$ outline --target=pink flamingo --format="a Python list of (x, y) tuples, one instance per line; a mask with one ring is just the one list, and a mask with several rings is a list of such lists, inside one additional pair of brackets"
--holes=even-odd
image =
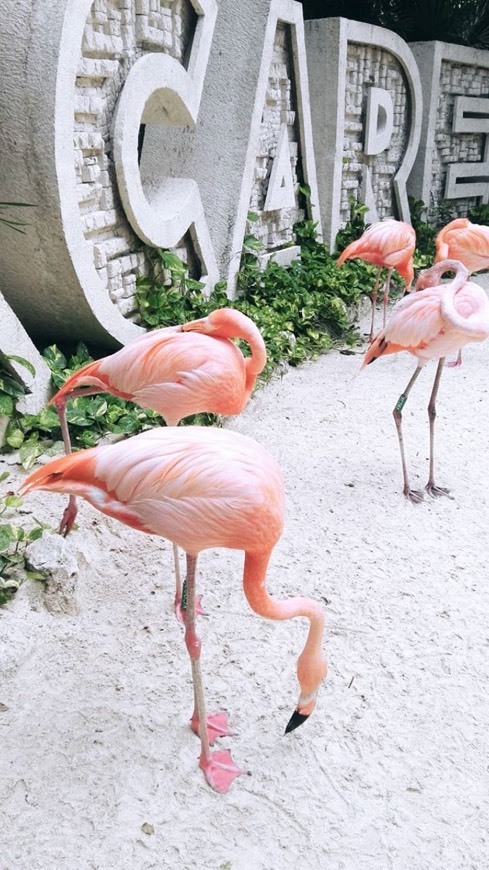
[[(265, 344), (254, 322), (241, 312), (228, 308), (214, 310), (204, 318), (146, 333), (111, 355), (88, 364), (72, 375), (50, 401), (58, 412), (66, 454), (72, 451), (66, 416), (66, 402), (71, 397), (91, 395), (103, 391), (137, 403), (141, 407), (157, 411), (169, 426), (175, 426), (185, 417), (203, 412), (225, 415), (239, 414), (247, 404), (259, 373), (263, 370), (267, 359)], [(71, 530), (77, 514), (76, 498), (72, 494), (62, 517), (59, 531), (65, 535)], [(174, 556), (176, 579), (175, 608), (180, 619), (182, 592), (177, 547)], [(245, 358), (232, 338), (244, 339), (251, 347), (251, 356)]]
[(235, 777), (246, 772), (236, 767), (228, 751), (210, 752), (209, 747), (217, 736), (229, 734), (226, 714), (220, 712), (207, 717), (200, 665), (201, 643), (195, 628), (195, 572), (198, 553), (213, 546), (245, 550), (243, 582), (245, 595), (252, 609), (261, 616), (279, 620), (300, 616), (309, 619), (309, 633), (296, 667), (301, 697), (287, 726), (286, 734), (301, 725), (314, 709), (319, 686), (326, 674), (327, 666), (321, 647), (324, 625), (323, 607), (305, 596), (276, 602), (266, 591), (266, 573), (271, 553), (282, 532), (284, 509), (284, 487), (280, 467), (266, 449), (246, 436), (227, 430), (198, 427), (152, 429), (115, 445), (100, 446), (52, 460), (31, 474), (20, 488), (24, 494), (36, 489), (81, 495), (102, 512), (144, 532), (160, 535), (178, 544), (187, 553), (187, 579), (188, 597), (185, 640), (191, 661), (194, 690), (194, 710), (191, 721), (192, 730), (199, 734), (201, 743), (200, 766), (208, 783), (217, 791), (225, 792)]
[(413, 258), (416, 242), (416, 236), (413, 227), (408, 223), (392, 219), (375, 223), (368, 227), (359, 239), (349, 244), (341, 254), (337, 262), (338, 267), (342, 265), (347, 259), (358, 258), (366, 262), (378, 266), (377, 275), (371, 297), (372, 303), (370, 341), (372, 341), (374, 328), (374, 315), (380, 277), (382, 268), (386, 267), (388, 270), (383, 292), (383, 324), (385, 328), (391, 276), (394, 269), (405, 279), (407, 292), (409, 291), (414, 277)]
[[(389, 322), (371, 344), (365, 355), (362, 368), (381, 356), (406, 350), (417, 358), (417, 367), (393, 410), (400, 446), (405, 496), (415, 504), (423, 500), (423, 492), (411, 490), (408, 478), (402, 435), (402, 411), (411, 390), (423, 366), (431, 359), (435, 358), (439, 360), (428, 408), (430, 431), (429, 479), (425, 490), (432, 496), (448, 495), (448, 490), (434, 484), (434, 428), (436, 413), (436, 398), (446, 354), (456, 351), (471, 341), (481, 341), (489, 337), (489, 303), (485, 292), (480, 286), (468, 281), (469, 271), (460, 261), (445, 260), (435, 265), (421, 274), (416, 285), (427, 287), (402, 298), (394, 307)], [(440, 279), (445, 271), (456, 271), (455, 278), (449, 283), (440, 284)]]
[[(466, 218), (457, 218), (445, 226), (438, 234), (436, 240), (436, 254), (435, 263), (448, 259), (457, 260), (463, 263), (471, 274), (489, 268), (489, 227), (472, 223)], [(461, 366), (463, 353), (459, 350), (456, 360), (446, 364), (451, 367)]]

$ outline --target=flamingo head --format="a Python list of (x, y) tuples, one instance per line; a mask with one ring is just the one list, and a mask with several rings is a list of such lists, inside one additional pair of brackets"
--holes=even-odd
[(313, 656), (308, 652), (306, 648), (298, 659), (297, 674), (301, 688), (301, 692), (297, 706), (288, 723), (285, 730), (285, 734), (289, 733), (297, 728), (307, 720), (315, 708), (317, 696), (320, 684), (327, 674), (327, 665), (325, 657), (319, 648)]
[(237, 310), (229, 308), (220, 308), (213, 311), (206, 317), (202, 318), (183, 324), (182, 328), (184, 332), (197, 332), (218, 337), (226, 338), (245, 337), (250, 328), (250, 324), (254, 326), (248, 317)]

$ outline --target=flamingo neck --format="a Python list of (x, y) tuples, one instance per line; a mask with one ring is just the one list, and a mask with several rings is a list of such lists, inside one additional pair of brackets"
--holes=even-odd
[(441, 274), (449, 269), (456, 272), (455, 278), (444, 287), (440, 302), (440, 310), (442, 318), (448, 326), (464, 335), (469, 339), (477, 341), (487, 339), (489, 332), (489, 326), (487, 317), (471, 322), (469, 318), (461, 316), (456, 309), (454, 301), (457, 293), (467, 282), (469, 271), (461, 262), (454, 260), (446, 260), (434, 265), (434, 271), (439, 265)]
[(267, 359), (267, 354), (265, 344), (261, 335), (258, 330), (254, 325), (249, 327), (244, 325), (238, 337), (246, 341), (251, 349), (251, 356), (246, 358), (245, 365), (247, 376), (247, 381), (252, 375), (256, 381), (256, 376), (262, 372), (265, 366)]
[(301, 690), (301, 698), (304, 702), (315, 697), (318, 688), (327, 671), (326, 661), (322, 649), (322, 641), (325, 624), (324, 610), (318, 602), (306, 597), (295, 597), (278, 601), (272, 598), (268, 593), (265, 585), (267, 568), (271, 552), (264, 554), (253, 554), (246, 552), (245, 559), (243, 582), (245, 595), (252, 609), (261, 616), (277, 620), (285, 620), (296, 617), (304, 617), (309, 619), (309, 629), (305, 645), (298, 659), (297, 674)]

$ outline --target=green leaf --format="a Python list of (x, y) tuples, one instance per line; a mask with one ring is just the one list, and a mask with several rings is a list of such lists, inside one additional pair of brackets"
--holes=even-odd
[(258, 239), (252, 235), (246, 235), (243, 241), (243, 246), (251, 250), (259, 251), (263, 249), (263, 246), (259, 239)]
[[(20, 581), (10, 578), (8, 579), (3, 581), (1, 585), (3, 589), (18, 589), (20, 585)], [(12, 562), (12, 559), (8, 561)]]
[(8, 360), (16, 362), (26, 368), (34, 378), (36, 373), (35, 368), (31, 362), (22, 357), (13, 354), (9, 354), (5, 356)]
[(87, 414), (93, 419), (98, 419), (105, 416), (107, 412), (108, 406), (107, 400), (102, 396), (97, 396), (91, 400), (87, 409)]
[(24, 435), (22, 431), (17, 428), (7, 433), (6, 438), (7, 444), (15, 449), (19, 448), (22, 444), (24, 440)]
[(11, 564), (19, 564), (23, 562), (24, 562), (24, 553), (17, 552), (13, 552), (15, 553), (9, 554), (8, 559)]
[(26, 540), (30, 542), (38, 539), (42, 537), (44, 531), (42, 527), (38, 526), (33, 528), (28, 532), (26, 536)]
[(7, 479), (10, 476), (10, 472), (9, 471), (5, 471), (1, 473), (0, 474), (0, 482), (2, 482)]
[(181, 275), (186, 274), (188, 267), (180, 258), (170, 251), (164, 251), (161, 256), (162, 261), (165, 267), (171, 271)]
[(247, 216), (247, 220), (251, 222), (255, 222), (259, 220), (260, 218), (259, 214), (256, 214), (258, 213), (252, 211), (248, 211)]
[(86, 407), (79, 405), (80, 399), (75, 399), (71, 405), (67, 410), (67, 419), (69, 424), (80, 426), (92, 426), (92, 421), (87, 416)]
[(29, 569), (25, 569), (25, 574), (28, 579), (32, 580), (41, 581), (45, 581), (47, 578), (47, 574), (43, 572), (36, 570)]
[(14, 402), (11, 396), (6, 395), (0, 393), (0, 416), (4, 415), (7, 416), (12, 416), (14, 409)]
[(22, 466), (25, 470), (29, 470), (34, 465), (37, 458), (42, 453), (42, 448), (37, 439), (29, 439), (22, 444), (19, 450), (19, 458)]
[(47, 362), (52, 371), (61, 371), (65, 369), (67, 365), (67, 361), (65, 357), (58, 349), (55, 344), (44, 349), (43, 356)]
[(5, 553), (9, 548), (14, 540), (15, 540), (11, 525), (0, 525), (0, 552)]
[(46, 406), (40, 413), (38, 421), (38, 425), (40, 429), (50, 432), (54, 429), (60, 428), (60, 423), (57, 412), (53, 406)]
[(10, 495), (7, 495), (4, 500), (5, 506), (8, 508), (17, 508), (23, 505), (23, 498), (14, 494)]
[(22, 397), (25, 393), (25, 389), (17, 380), (3, 372), (0, 377), (0, 393), (2, 392), (10, 396), (17, 397)]
[(115, 425), (113, 429), (114, 433), (129, 434), (133, 432), (137, 429), (139, 425), (139, 421), (136, 414), (132, 413), (133, 414), (126, 414), (119, 419)]
[(85, 429), (76, 434), (76, 443), (83, 447), (91, 447), (95, 446), (98, 442), (100, 435), (91, 430)]

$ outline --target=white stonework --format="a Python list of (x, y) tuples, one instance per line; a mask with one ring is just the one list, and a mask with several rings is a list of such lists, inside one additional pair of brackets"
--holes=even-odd
[[(22, 358), (31, 364), (34, 369), (34, 375), (22, 364), (14, 360), (8, 360), (8, 364), (14, 371), (18, 379), (26, 391), (25, 396), (17, 400), (16, 406), (19, 411), (27, 413), (38, 413), (46, 403), (51, 391), (51, 374), (48, 366), (32, 342), (18, 319), (0, 292), (0, 322), (1, 326), (0, 341), (0, 354), (7, 356), (13, 355)], [(0, 432), (0, 447), (2, 446), (4, 432)]]
[(445, 199), (450, 200), (453, 211), (457, 216), (465, 216), (468, 210), (481, 202), (489, 202), (489, 98), (489, 52), (441, 42), (412, 43), (411, 47), (419, 67), (423, 84), (424, 102), (422, 142), (409, 183), (409, 191), (428, 206), (436, 205)]
[[(258, 235), (264, 247), (263, 257), (294, 242), (293, 223), (304, 214), (306, 203), (299, 197), (298, 184), (307, 183), (311, 188), (312, 207), (307, 216), (319, 222), (318, 197), (313, 150), (301, 4), (289, 0), (220, 0), (198, 122), (193, 129), (168, 128), (163, 131), (155, 125), (147, 128), (141, 164), (142, 177), (149, 181), (159, 174), (194, 178), (199, 187), (221, 276), (227, 280), (230, 295), (234, 292), (245, 234)], [(287, 181), (286, 190), (293, 188), (294, 204), (267, 212), (265, 204), (282, 126), (286, 126), (292, 184)], [(248, 211), (257, 213), (260, 220), (247, 224)]]
[[(311, 190), (310, 218), (317, 222), (319, 237), (322, 232), (313, 148), (302, 5), (292, 0), (272, 0), (263, 45), (263, 51), (256, 89), (248, 146), (233, 237), (232, 252), (228, 273), (228, 287), (234, 287), (239, 266), (241, 247), (245, 231), (259, 237), (264, 247), (262, 261), (271, 253), (280, 250), (294, 241), (293, 224), (305, 216), (305, 200), (299, 195), (299, 183), (308, 184)], [(282, 155), (285, 134), (287, 138), (294, 199), (292, 206), (288, 169), (283, 203), (275, 201), (279, 208), (271, 209), (267, 196), (270, 183), (275, 184), (278, 175), (280, 185), (284, 179), (284, 172), (279, 169), (274, 172), (274, 161)], [(258, 214), (259, 221), (247, 221), (248, 211)]]
[[(414, 58), (407, 44), (394, 33), (375, 26), (340, 18), (306, 21), (306, 31), (314, 137), (322, 216), (326, 242), (333, 249), (338, 229), (349, 219), (349, 197), (362, 202), (367, 195), (370, 219), (397, 218), (410, 221), (406, 185), (420, 140), (422, 99), (420, 79)], [(377, 113), (367, 116), (370, 89), (387, 92), (392, 103), (392, 133), (390, 129), (390, 103), (385, 99), (384, 140), (379, 142), (385, 146), (380, 152), (374, 142), (380, 132)]]
[(379, 154), (390, 147), (392, 137), (394, 130), (394, 110), (393, 101), (390, 92), (384, 88), (370, 87), (367, 93), (367, 103), (366, 124), (364, 146), (364, 153), (369, 156)]
[[(30, 333), (43, 338), (82, 338), (103, 344), (126, 341), (139, 334), (134, 295), (136, 278), (149, 268), (120, 200), (114, 161), (114, 113), (129, 75), (145, 57), (162, 58), (187, 82), (187, 94), (191, 88), (194, 120), (203, 84), (217, 6), (215, 0), (69, 0), (53, 4), (40, 4), (32, 0), (7, 0), (0, 10), (0, 21), (12, 30), (0, 55), (0, 71), (12, 103), (0, 107), (2, 123), (2, 162), (0, 168), (1, 198), (33, 202), (32, 219), (22, 244), (0, 252), (0, 286)], [(192, 216), (179, 237), (172, 240), (177, 253), (193, 262), (204, 261), (217, 277), (208, 234), (195, 229)], [(140, 123), (160, 121), (172, 99), (172, 82), (167, 80), (164, 100), (152, 100), (162, 114), (132, 112), (136, 149)], [(128, 166), (133, 175), (137, 172), (137, 159), (132, 152)], [(201, 227), (203, 219), (201, 207), (195, 219)], [(181, 212), (178, 202), (173, 209), (176, 221)], [(31, 264), (37, 264), (33, 283)], [(161, 198), (161, 189), (150, 193)]]

